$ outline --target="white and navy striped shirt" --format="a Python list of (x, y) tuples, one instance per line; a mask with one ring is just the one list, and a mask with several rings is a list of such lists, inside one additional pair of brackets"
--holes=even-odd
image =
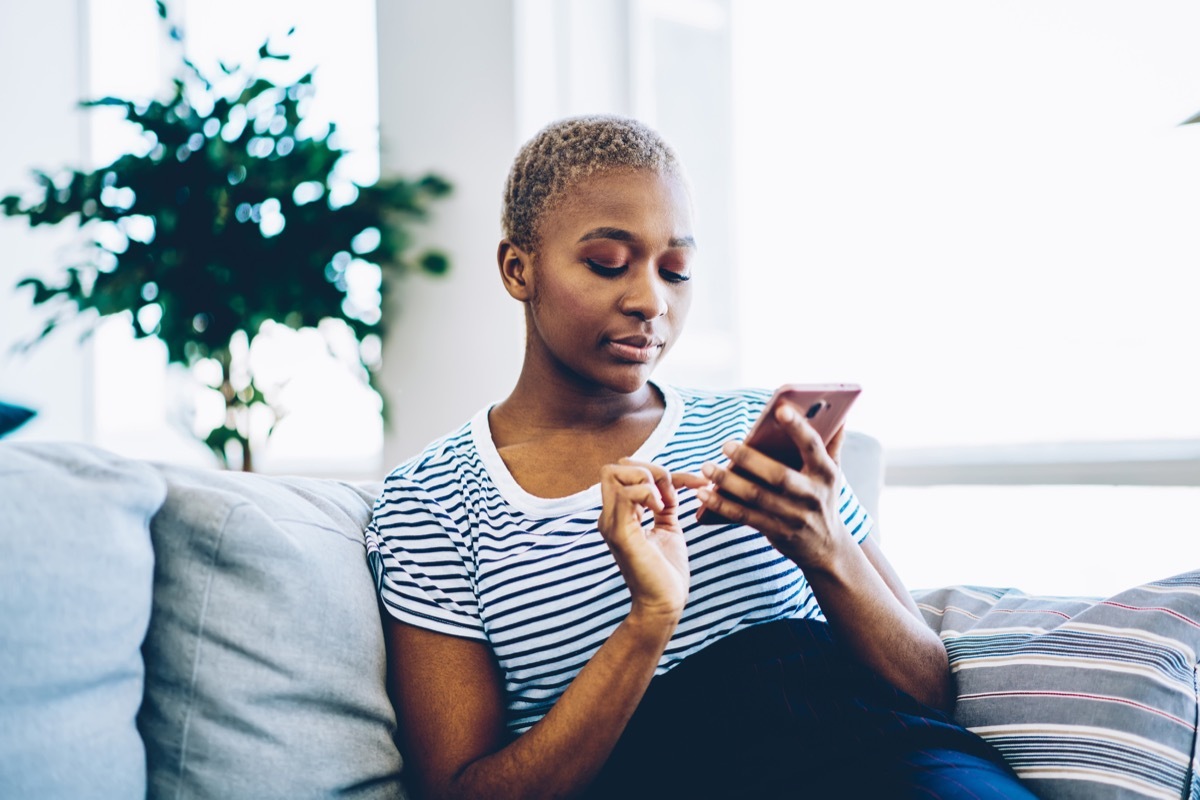
[[(567, 497), (549, 499), (532, 496), (516, 483), (494, 447), (486, 408), (459, 430), (433, 443), (419, 455), (398, 467), (388, 478), (367, 532), (368, 556), (384, 606), (397, 620), (434, 631), (489, 643), (505, 676), (509, 731), (520, 734), (539, 721), (630, 610), (630, 594), (596, 525), (602, 504), (599, 484)], [(699, 502), (692, 490), (684, 489), (680, 496), (680, 517), (689, 548), (690, 590), (684, 614), (656, 669), (660, 675), (692, 653), (742, 627), (782, 618), (822, 616), (802, 572), (753, 529), (737, 525), (699, 525), (695, 518)], [(698, 472), (704, 461), (724, 462), (720, 445), (732, 438), (742, 439), (772, 393), (764, 390), (718, 392), (676, 389), (659, 385), (667, 404), (660, 424), (632, 458), (659, 464), (671, 471)], [(873, 524), (843, 479), (840, 487), (839, 512), (856, 541), (863, 541)]]

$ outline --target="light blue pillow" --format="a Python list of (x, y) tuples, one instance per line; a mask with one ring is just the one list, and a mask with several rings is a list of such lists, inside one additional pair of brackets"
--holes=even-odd
[(393, 739), (397, 722), (386, 689), (386, 655), (378, 603), (366, 559), (364, 533), (377, 492), (331, 480), (268, 476), (163, 466), (169, 496), (151, 525), (157, 562), (153, 616), (144, 649), (147, 670), (145, 702), (138, 722), (147, 746), (150, 798), (248, 798), (349, 797), (394, 800), (405, 796), (400, 774), (403, 761)]
[(153, 467), (80, 444), (5, 442), (0, 447), (0, 795), (17, 798), (137, 798), (146, 794), (145, 753), (135, 722), (143, 691), (143, 667), (140, 651), (150, 615), (154, 560), (147, 524), (164, 499), (165, 485)]

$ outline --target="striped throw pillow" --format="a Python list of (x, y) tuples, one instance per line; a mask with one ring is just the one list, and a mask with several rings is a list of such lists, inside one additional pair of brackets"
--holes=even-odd
[(1200, 800), (1200, 753), (1196, 739), (1200, 712), (1197, 655), (1200, 651), (1200, 569), (1136, 587), (1106, 599), (1032, 596), (1010, 589), (957, 586), (913, 593), (928, 623), (939, 632), (947, 648), (958, 695), (955, 718), (996, 747), (1035, 793), (1046, 800), (1104, 800), (1108, 798), (1151, 798)]

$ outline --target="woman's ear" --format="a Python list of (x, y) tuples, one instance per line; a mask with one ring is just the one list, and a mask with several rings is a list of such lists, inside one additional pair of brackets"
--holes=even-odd
[(500, 242), (497, 254), (497, 259), (502, 281), (507, 292), (515, 299), (522, 302), (528, 302), (532, 296), (532, 286), (529, 280), (530, 272), (531, 255), (527, 253), (509, 240), (505, 239)]

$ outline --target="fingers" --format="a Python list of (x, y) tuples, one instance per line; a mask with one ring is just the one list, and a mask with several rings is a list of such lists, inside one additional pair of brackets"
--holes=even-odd
[[(604, 466), (601, 471), (601, 481), (602, 499), (609, 500), (627, 505), (634, 504), (659, 512), (675, 502), (675, 493), (668, 474), (660, 467), (632, 462), (623, 458), (618, 464)], [(662, 487), (664, 483), (671, 494), (669, 498), (664, 497)]]
[(671, 473), (672, 483), (676, 489), (688, 488), (693, 489), (700, 489), (708, 486), (710, 482), (708, 478), (700, 474), (684, 472)]
[(719, 494), (714, 487), (706, 487), (698, 490), (697, 494), (702, 503), (721, 517), (741, 525), (749, 526), (769, 536), (776, 526), (775, 518), (770, 516), (765, 513)]
[[(771, 487), (783, 491), (790, 476), (802, 473), (811, 475), (813, 479), (823, 482), (833, 482), (837, 475), (837, 463), (829, 454), (820, 436), (808, 422), (787, 403), (783, 403), (776, 412), (778, 421), (792, 439), (801, 455), (802, 465), (799, 472), (742, 442), (730, 441), (723, 446), (723, 452), (733, 465)], [(838, 439), (836, 434), (831, 440), (831, 444)]]
[[(808, 475), (786, 469), (779, 486), (767, 485), (730, 468), (706, 463), (703, 468), (703, 474), (724, 495), (732, 496), (732, 500), (764, 512), (773, 518), (792, 525), (802, 525), (807, 512), (821, 508), (820, 489)], [(731, 499), (721, 498), (728, 503)]]
[(686, 473), (671, 473), (659, 465), (623, 458), (617, 464), (605, 466), (601, 471), (602, 508), (599, 521), (600, 531), (607, 537), (622, 531), (642, 530), (642, 513), (647, 508), (654, 513), (656, 528), (670, 528), (678, 525), (678, 488), (698, 488), (709, 484), (702, 476)]
[(820, 477), (831, 478), (835, 475), (835, 463), (820, 435), (796, 408), (789, 403), (785, 402), (780, 404), (775, 413), (777, 421), (782, 425), (799, 449), (805, 469), (813, 471)]
[(825, 563), (839, 530), (846, 531), (836, 514), (836, 488), (833, 483), (816, 477), (807, 471), (787, 470), (780, 487), (766, 485), (727, 466), (706, 463), (702, 470), (712, 483), (711, 487), (698, 490), (697, 494), (703, 505), (717, 516), (758, 530), (778, 551), (804, 568)]
[[(640, 465), (649, 470), (653, 478), (656, 487), (663, 500), (663, 507), (661, 511), (674, 512), (678, 505), (678, 497), (671, 474), (664, 468), (658, 465), (649, 463), (644, 463)], [(638, 463), (630, 461), (630, 463)]]
[(663, 501), (662, 510), (673, 510), (677, 507), (678, 501), (677, 489), (690, 485), (687, 480), (692, 479), (703, 481), (699, 476), (687, 476), (687, 473), (671, 473), (659, 465), (647, 462), (641, 462), (626, 458), (622, 458), (618, 463), (623, 466), (635, 467), (648, 471)]
[(729, 459), (729, 465), (705, 464), (701, 471), (713, 485), (713, 491), (700, 493), (704, 505), (721, 516), (756, 528), (771, 537), (773, 532), (810, 528), (816, 516), (820, 516), (831, 501), (837, 483), (838, 469), (837, 461), (844, 435), (840, 428), (831, 438), (827, 447), (811, 424), (791, 405), (784, 403), (775, 411), (776, 419), (792, 439), (800, 452), (803, 466), (795, 469), (741, 442), (727, 442), (722, 451)]

